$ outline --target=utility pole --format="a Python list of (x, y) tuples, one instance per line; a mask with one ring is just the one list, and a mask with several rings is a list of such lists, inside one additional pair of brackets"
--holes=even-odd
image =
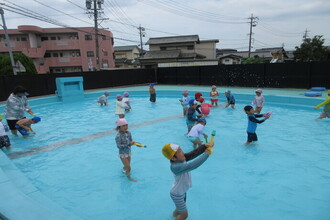
[(142, 37), (145, 37), (145, 31), (144, 33), (145, 29), (143, 26), (142, 28), (140, 24), (139, 26), (138, 29), (139, 30), (140, 40), (140, 57), (142, 57), (143, 53), (143, 46)]
[(4, 16), (4, 12), (2, 8), (0, 6), (0, 12), (2, 20), (3, 26), (2, 24), (3, 30), (4, 28), (6, 46), (8, 49), (9, 54), (12, 67), (13, 71), (13, 74), (16, 75), (17, 75), (17, 71), (13, 56), (11, 45), (9, 37), (7, 30), (7, 29)]
[[(91, 11), (92, 11), (91, 13), (93, 14), (94, 18), (95, 39), (95, 46), (96, 62), (97, 70), (99, 71), (101, 67), (100, 57), (99, 48), (99, 38), (98, 40), (99, 35), (98, 32), (99, 34), (98, 22), (99, 10), (102, 10), (102, 5), (104, 2), (104, 0), (91, 0), (86, 0), (86, 8)], [(92, 6), (92, 1), (93, 1), (93, 9)]]
[(305, 41), (308, 36), (308, 32), (310, 32), (306, 29), (303, 36), (303, 38)]
[(253, 17), (253, 14), (250, 15), (252, 16), (247, 19), (250, 19), (250, 26), (249, 41), (249, 46), (248, 57), (250, 57), (251, 51), (251, 43), (253, 31), (252, 33), (252, 27), (255, 27), (257, 25), (257, 21), (255, 21), (259, 18), (257, 17)]

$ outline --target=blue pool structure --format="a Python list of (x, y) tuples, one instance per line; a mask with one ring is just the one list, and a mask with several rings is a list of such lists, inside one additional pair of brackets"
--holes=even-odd
[[(0, 213), (4, 219), (96, 219), (133, 220), (152, 219), (172, 219), (172, 212), (175, 208), (169, 194), (174, 179), (170, 169), (170, 162), (161, 154), (161, 148), (168, 143), (176, 143), (186, 152), (192, 151), (192, 145), (185, 136), (187, 129), (179, 101), (182, 90), (188, 89), (190, 98), (197, 92), (202, 92), (206, 102), (210, 103), (209, 94), (211, 87), (187, 85), (178, 86), (164, 85), (156, 85), (157, 99), (156, 103), (149, 102), (148, 85), (122, 87), (85, 91), (84, 98), (78, 98), (69, 102), (60, 102), (56, 96), (29, 98), (29, 103), (35, 113), (43, 120), (33, 127), (37, 134), (28, 138), (16, 137), (9, 134), (13, 148), (12, 152), (0, 151), (0, 193), (2, 200), (0, 207)], [(266, 100), (263, 112), (273, 111), (271, 118), (258, 126), (257, 131), (259, 142), (247, 147), (242, 144), (246, 141), (247, 116), (242, 108), (253, 101), (255, 88), (218, 87), (220, 103), (225, 102), (224, 90), (230, 89), (236, 100), (236, 109), (218, 107), (212, 108), (204, 131), (209, 135), (216, 129), (215, 144), (212, 155), (202, 166), (192, 172), (192, 187), (187, 194), (187, 204), (190, 220), (244, 219), (263, 220), (293, 219), (308, 220), (313, 219), (330, 220), (330, 164), (329, 119), (315, 120), (322, 111), (313, 109), (326, 98), (326, 91), (322, 92), (322, 97), (307, 97), (303, 94), (309, 90), (263, 88), (263, 94)], [(133, 140), (143, 143), (147, 148), (132, 147), (131, 175), (137, 182), (130, 182), (121, 171), (122, 166), (115, 141), (115, 122), (118, 118), (115, 114), (115, 96), (124, 92), (130, 92), (132, 111), (126, 114)], [(97, 98), (105, 91), (110, 91), (109, 106), (102, 107), (97, 104)], [(0, 112), (3, 113), (5, 102), (0, 103)]]

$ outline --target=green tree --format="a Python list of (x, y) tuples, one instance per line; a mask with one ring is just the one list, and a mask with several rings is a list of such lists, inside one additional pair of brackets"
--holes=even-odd
[[(22, 53), (13, 53), (13, 55), (15, 63), (19, 60), (26, 70), (26, 72), (17, 72), (17, 75), (22, 75), (37, 74), (37, 71), (33, 62), (31, 58), (28, 57)], [(13, 75), (13, 71), (9, 55), (0, 55), (0, 75)]]
[(325, 40), (322, 35), (317, 35), (312, 38), (313, 39), (304, 37), (303, 42), (300, 46), (301, 47), (295, 47), (296, 50), (293, 52), (295, 59), (295, 60), (302, 61), (319, 61), (326, 60), (328, 52), (326, 47), (324, 46), (323, 45), (325, 41)]
[(253, 64), (260, 63), (264, 63), (264, 59), (260, 57), (257, 55), (256, 56), (243, 59), (242, 64)]

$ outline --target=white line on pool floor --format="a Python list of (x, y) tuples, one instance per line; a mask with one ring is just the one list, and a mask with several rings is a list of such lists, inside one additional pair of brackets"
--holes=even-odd
[[(93, 140), (99, 138), (115, 133), (117, 131), (114, 129), (110, 130), (96, 133), (82, 137), (69, 139), (70, 140), (61, 141), (53, 144), (32, 148), (17, 152), (7, 154), (10, 159), (14, 159), (31, 155), (47, 151), (50, 151), (65, 146), (78, 144), (84, 142)], [(134, 125), (130, 125), (130, 129), (132, 129), (157, 123), (166, 121), (182, 117), (182, 114), (179, 114), (162, 118), (160, 118), (155, 120), (142, 122)]]

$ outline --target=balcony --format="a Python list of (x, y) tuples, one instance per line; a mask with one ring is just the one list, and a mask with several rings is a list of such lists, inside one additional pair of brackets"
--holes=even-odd
[(80, 57), (53, 57), (49, 58), (45, 58), (45, 61), (44, 66), (51, 67), (60, 67), (77, 66), (82, 66), (82, 58)]
[(49, 41), (45, 41), (41, 42), (41, 46), (42, 48), (46, 48), (48, 50), (70, 50), (79, 49), (80, 47), (79, 40), (58, 40), (54, 41), (50, 40)]

